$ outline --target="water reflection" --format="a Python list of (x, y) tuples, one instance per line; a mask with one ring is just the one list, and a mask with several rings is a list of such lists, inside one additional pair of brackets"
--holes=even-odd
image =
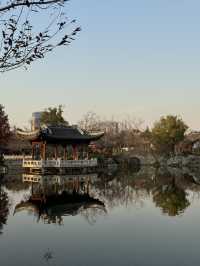
[(46, 224), (52, 224), (64, 225), (64, 216), (74, 216), (79, 215), (85, 219), (92, 225), (96, 223), (98, 217), (109, 214), (114, 208), (134, 206), (142, 208), (146, 199), (153, 202), (155, 207), (160, 209), (162, 213), (171, 217), (183, 214), (188, 207), (192, 204), (189, 194), (192, 193), (199, 195), (200, 189), (200, 172), (196, 170), (169, 168), (163, 168), (157, 169), (153, 168), (143, 168), (136, 172), (130, 171), (125, 171), (107, 175), (104, 173), (100, 175), (95, 174), (87, 175), (52, 176), (26, 175), (14, 177), (5, 177), (3, 180), (3, 187), (1, 187), (1, 202), (0, 225), (5, 224), (9, 211), (9, 200), (7, 194), (4, 190), (15, 192), (26, 191), (28, 195), (22, 197), (22, 200), (17, 202), (14, 209), (14, 215), (25, 210), (37, 217), (37, 222), (41, 221)]
[(3, 228), (3, 226), (7, 223), (7, 219), (9, 214), (9, 202), (8, 195), (4, 190), (2, 187), (1, 182), (0, 185), (0, 234), (2, 234)]
[(10, 266), (19, 265), (57, 265), (61, 266), (70, 265), (117, 265), (121, 266), (140, 265), (144, 266), (151, 265), (198, 265), (199, 257), (199, 241), (200, 237), (199, 228), (200, 215), (198, 210), (200, 202), (200, 171), (196, 170), (170, 168), (166, 169), (143, 168), (138, 171), (119, 171), (115, 173), (95, 175), (53, 176), (28, 175), (20, 176), (5, 176), (2, 181), (1, 192), (0, 221), (1, 231), (5, 233), (0, 236), (1, 264)]
[(187, 198), (187, 194), (183, 187), (178, 184), (180, 183), (176, 183), (177, 179), (177, 178), (169, 172), (166, 168), (164, 172), (160, 171), (158, 171), (155, 181), (155, 186), (152, 191), (153, 200), (155, 203), (156, 207), (160, 208), (164, 214), (168, 214), (170, 216), (176, 216), (182, 214), (185, 210), (190, 204), (189, 200)]
[(80, 214), (84, 216), (91, 224), (95, 222), (94, 217), (99, 213), (106, 213), (106, 211), (104, 203), (98, 199), (90, 196), (90, 187), (91, 179), (95, 180), (96, 175), (88, 176), (48, 176), (28, 175), (24, 174), (23, 177), (23, 182), (31, 184), (31, 193), (27, 200), (23, 201), (16, 205), (14, 213), (15, 214), (26, 209), (29, 213), (33, 213), (37, 218), (38, 223), (41, 219), (45, 224), (52, 224), (50, 223), (61, 225), (63, 224), (63, 217), (72, 215), (73, 216)]

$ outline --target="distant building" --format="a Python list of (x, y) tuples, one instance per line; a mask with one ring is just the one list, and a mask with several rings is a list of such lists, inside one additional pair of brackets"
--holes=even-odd
[(177, 144), (175, 148), (176, 155), (177, 154), (200, 154), (200, 132), (194, 131), (185, 136), (185, 139)]
[(32, 114), (31, 123), (31, 130), (33, 131), (40, 128), (40, 123), (42, 112), (35, 112)]

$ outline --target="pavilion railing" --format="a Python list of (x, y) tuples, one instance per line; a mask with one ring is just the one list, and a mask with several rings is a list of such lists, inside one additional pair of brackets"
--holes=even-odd
[(63, 160), (59, 159), (55, 160), (34, 160), (24, 159), (23, 162), (23, 168), (72, 168), (91, 167), (96, 167), (98, 164), (97, 159), (85, 160)]
[(4, 159), (7, 160), (21, 160), (26, 159), (26, 160), (30, 159), (31, 161), (32, 156), (26, 155), (27, 156), (21, 155), (3, 155)]
[(62, 177), (59, 175), (55, 175), (50, 178), (47, 176), (31, 174), (23, 174), (23, 182), (30, 182), (43, 183), (47, 182), (49, 184), (54, 184), (56, 183), (61, 185), (66, 183), (69, 182), (73, 182), (74, 180), (78, 180), (83, 181), (90, 180), (91, 182), (96, 181), (97, 181), (98, 176), (97, 174), (93, 174), (75, 175), (66, 175), (63, 177)]

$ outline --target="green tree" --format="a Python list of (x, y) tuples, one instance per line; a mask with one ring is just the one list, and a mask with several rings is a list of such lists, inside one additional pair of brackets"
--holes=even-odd
[(63, 115), (64, 109), (62, 105), (57, 106), (59, 107), (50, 107), (44, 110), (41, 116), (41, 124), (59, 125), (68, 125), (68, 122), (64, 119)]
[(5, 145), (7, 144), (9, 139), (11, 135), (9, 122), (8, 117), (4, 110), (4, 105), (3, 107), (0, 103), (0, 145)]
[(179, 142), (184, 139), (184, 137), (185, 133), (188, 128), (188, 126), (184, 123), (182, 119), (176, 116), (169, 115), (165, 117), (161, 117), (160, 121), (159, 121), (155, 123), (153, 128), (151, 134), (152, 141), (156, 148), (156, 150), (162, 153), (173, 153), (174, 151), (175, 145)]

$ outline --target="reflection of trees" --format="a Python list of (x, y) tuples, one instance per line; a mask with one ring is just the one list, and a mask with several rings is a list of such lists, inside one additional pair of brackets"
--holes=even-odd
[(154, 191), (153, 199), (156, 204), (156, 206), (161, 208), (163, 212), (164, 213), (168, 214), (170, 216), (175, 216), (180, 214), (184, 212), (184, 211), (190, 204), (186, 197), (186, 192), (176, 187), (173, 188), (167, 188), (167, 189), (163, 191), (162, 188), (158, 189), (155, 194), (155, 192)]
[(25, 209), (32, 212), (45, 223), (50, 223), (63, 224), (63, 216), (72, 215), (80, 215), (86, 219), (90, 224), (94, 224), (99, 216), (105, 215), (105, 205), (108, 210), (121, 206), (130, 207), (143, 207), (145, 201), (153, 199), (154, 204), (161, 209), (163, 213), (173, 216), (183, 213), (190, 203), (187, 197), (186, 190), (192, 191), (197, 194), (200, 190), (200, 186), (196, 184), (191, 176), (181, 170), (171, 169), (157, 169), (148, 167), (142, 169), (138, 172), (119, 172), (114, 175), (107, 175), (103, 172), (100, 177), (95, 176), (94, 178), (90, 177), (67, 177), (57, 176), (51, 180), (50, 176), (47, 178), (41, 178), (41, 182), (33, 184), (32, 192), (32, 196), (27, 198), (20, 204), (16, 206), (18, 211)]
[(30, 186), (30, 184), (24, 183), (23, 183), (21, 179), (21, 175), (20, 174), (16, 175), (6, 175), (3, 179), (3, 184), (5, 188), (13, 192), (16, 192), (28, 189)]
[(93, 208), (83, 209), (80, 211), (81, 216), (85, 218), (87, 222), (91, 225), (93, 225), (97, 222), (97, 218), (100, 216), (105, 216), (106, 212), (105, 213), (105, 209), (94, 207)]
[[(161, 208), (163, 212), (164, 213), (169, 215), (170, 216), (175, 216), (180, 214), (184, 212), (185, 210), (190, 204), (187, 198), (187, 195), (184, 189), (177, 185), (175, 177), (169, 177), (167, 181), (167, 177), (164, 183), (164, 180), (160, 181), (160, 185), (159, 183), (155, 188), (152, 193), (153, 197), (153, 201), (155, 202), (156, 206)], [(159, 180), (159, 177), (156, 178)]]
[(103, 202), (106, 202), (106, 205), (111, 209), (120, 206), (127, 205), (125, 206), (132, 205), (143, 206), (143, 201), (150, 196), (150, 191), (153, 185), (152, 176), (152, 171), (144, 171), (144, 169), (136, 173), (134, 172), (128, 172), (118, 173), (118, 175), (113, 177), (108, 177), (104, 176), (99, 179), (98, 182), (94, 183), (93, 193), (97, 193), (99, 198), (101, 198)]
[(142, 207), (145, 199), (150, 198), (152, 194), (152, 196), (156, 206), (161, 208), (164, 213), (173, 216), (183, 213), (186, 208), (191, 204), (187, 198), (186, 188), (195, 191), (200, 189), (188, 177), (188, 175), (186, 175), (180, 171), (175, 174), (167, 169), (143, 168), (137, 173), (123, 173), (116, 176), (111, 180), (104, 177), (98, 182), (94, 184), (97, 192), (100, 197), (106, 204), (110, 209), (121, 206), (133, 205)]
[(4, 225), (6, 224), (8, 215), (9, 213), (9, 201), (7, 193), (2, 189), (1, 184), (0, 185), (0, 234), (2, 234), (2, 230)]

